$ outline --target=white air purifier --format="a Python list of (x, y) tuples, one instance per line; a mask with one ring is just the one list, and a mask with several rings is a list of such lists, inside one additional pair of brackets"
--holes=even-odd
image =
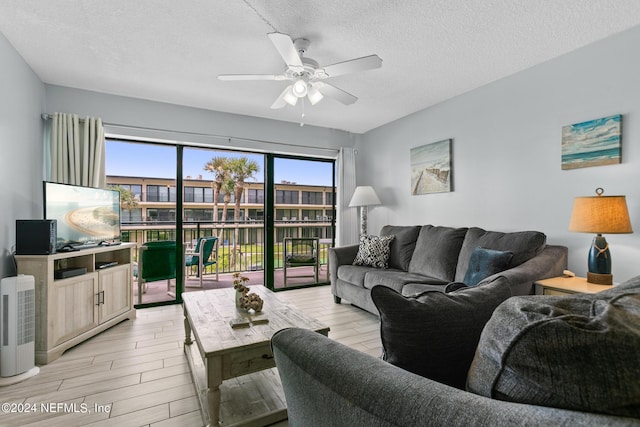
[(35, 281), (33, 276), (20, 275), (16, 277), (3, 278), (0, 282), (0, 378), (0, 386), (20, 381), (38, 373), (40, 369), (35, 366)]

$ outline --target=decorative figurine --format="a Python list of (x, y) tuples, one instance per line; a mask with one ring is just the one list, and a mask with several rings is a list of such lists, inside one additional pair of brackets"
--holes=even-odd
[(245, 284), (250, 280), (245, 276), (240, 276), (240, 273), (235, 272), (233, 276), (234, 289), (236, 290), (235, 295), (235, 299), (236, 307), (246, 310), (253, 310), (257, 313), (263, 310), (263, 300), (255, 293), (249, 293), (249, 289)]

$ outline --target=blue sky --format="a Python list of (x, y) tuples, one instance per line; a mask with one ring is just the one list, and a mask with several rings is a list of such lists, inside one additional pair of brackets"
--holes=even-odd
[[(132, 143), (108, 140), (106, 147), (106, 175), (127, 176), (139, 176), (159, 178), (175, 178), (176, 151), (174, 147), (155, 144)], [(332, 163), (276, 158), (274, 168), (274, 176), (276, 184), (284, 180), (301, 184), (331, 186), (332, 182)], [(203, 170), (204, 166), (212, 157), (219, 156), (236, 157), (245, 156), (256, 161), (260, 166), (260, 170), (256, 176), (256, 181), (263, 182), (264, 164), (263, 156), (259, 154), (243, 153), (235, 153), (208, 149), (186, 148), (184, 152), (184, 161), (183, 170), (184, 176), (195, 178), (200, 175), (205, 179), (212, 179), (212, 174)]]

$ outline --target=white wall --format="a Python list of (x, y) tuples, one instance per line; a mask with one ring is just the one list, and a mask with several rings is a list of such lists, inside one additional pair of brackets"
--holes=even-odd
[[(62, 112), (101, 117), (107, 132), (119, 132), (133, 136), (192, 142), (208, 146), (218, 146), (230, 148), (267, 150), (272, 152), (305, 155), (312, 155), (335, 158), (335, 151), (342, 146), (354, 146), (356, 136), (344, 131), (306, 125), (302, 127), (299, 124), (226, 113), (94, 92), (46, 84), (46, 113)], [(236, 137), (230, 143), (225, 139), (213, 138), (206, 135), (216, 135)], [(273, 142), (276, 144), (252, 143), (238, 138)], [(127, 129), (128, 126), (143, 129)], [(109, 124), (125, 126), (109, 126)]]
[(2, 74), (0, 78), (0, 193), (1, 197), (0, 222), (0, 277), (16, 275), (10, 252), (15, 245), (15, 219), (42, 219), (42, 125), (40, 116), (44, 103), (45, 92), (44, 85), (0, 32), (0, 64), (2, 64)]
[[(488, 229), (506, 231), (532, 229), (546, 232), (549, 243), (569, 246), (569, 269), (585, 277), (588, 248), (593, 236), (567, 231), (574, 196), (592, 196), (596, 187), (603, 187), (608, 195), (626, 195), (635, 234), (606, 236), (611, 247), (614, 281), (620, 282), (640, 273), (640, 100), (640, 58), (636, 53), (640, 42), (640, 27), (623, 33), (411, 115), (369, 132), (357, 140), (358, 185), (374, 185), (384, 205), (369, 210), (369, 231), (375, 234), (384, 224), (428, 224), (455, 226), (478, 226)], [(561, 171), (561, 127), (567, 125), (614, 114), (623, 114), (623, 135), (622, 164)], [(453, 138), (453, 193), (410, 196), (409, 149), (448, 138)]]

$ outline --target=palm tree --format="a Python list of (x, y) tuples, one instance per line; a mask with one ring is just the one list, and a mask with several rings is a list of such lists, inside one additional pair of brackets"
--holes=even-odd
[[(216, 156), (204, 165), (204, 170), (214, 174), (213, 187), (214, 192), (213, 197), (213, 221), (217, 223), (218, 217), (218, 202), (220, 194), (226, 181), (230, 178), (230, 174), (228, 166), (229, 160), (227, 157), (221, 156)], [(226, 208), (223, 214), (223, 219), (226, 219)], [(221, 237), (218, 234), (217, 237)]]
[(235, 205), (234, 214), (235, 231), (234, 238), (234, 248), (232, 254), (232, 262), (235, 263), (235, 257), (238, 251), (239, 231), (240, 207), (244, 190), (246, 186), (246, 181), (253, 178), (256, 173), (260, 170), (259, 164), (254, 160), (250, 159), (245, 156), (237, 158), (229, 159), (228, 165), (234, 184)]
[(223, 196), (223, 209), (221, 217), (221, 221), (223, 222), (223, 228), (225, 221), (226, 223), (228, 207), (231, 201), (232, 196), (234, 191), (235, 182), (229, 176), (223, 183), (221, 189), (221, 193)]
[[(223, 241), (224, 235), (224, 231), (226, 223), (227, 217), (228, 206), (231, 201), (231, 195), (233, 194), (234, 186), (234, 182), (229, 176), (221, 185), (220, 191), (223, 196), (223, 207), (221, 219), (222, 224), (217, 234), (218, 239)], [(232, 254), (229, 260), (229, 266), (233, 266), (234, 259)]]

